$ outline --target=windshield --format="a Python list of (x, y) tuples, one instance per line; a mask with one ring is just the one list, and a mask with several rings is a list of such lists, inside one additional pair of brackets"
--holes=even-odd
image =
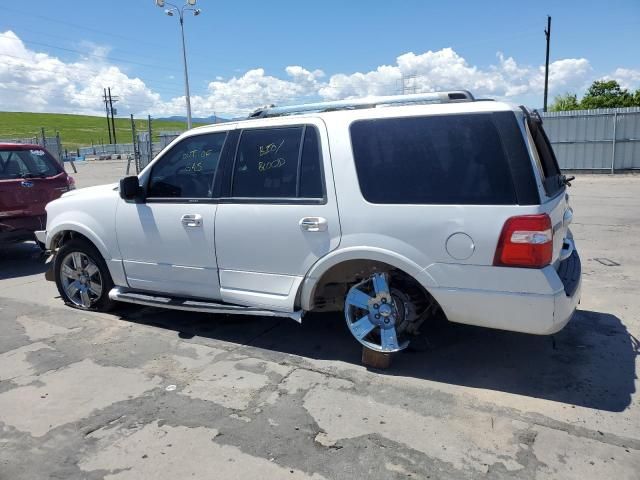
[(14, 150), (0, 150), (0, 180), (21, 178), (50, 177), (61, 173), (61, 168), (49, 153), (42, 149), (18, 149)]

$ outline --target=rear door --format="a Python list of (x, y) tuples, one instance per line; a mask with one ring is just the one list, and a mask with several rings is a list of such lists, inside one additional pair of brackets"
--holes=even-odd
[(245, 129), (239, 132), (236, 153), (225, 166), (226, 171), (216, 218), (216, 251), (218, 259), (222, 299), (226, 302), (258, 306), (283, 311), (293, 311), (297, 289), (309, 269), (318, 259), (337, 247), (340, 240), (340, 227), (336, 200), (332, 182), (332, 172), (325, 126), (320, 119), (311, 119), (302, 124), (277, 127)]

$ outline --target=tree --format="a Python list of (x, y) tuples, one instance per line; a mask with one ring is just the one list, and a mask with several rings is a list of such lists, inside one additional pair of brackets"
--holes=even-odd
[(551, 112), (563, 111), (576, 110), (580, 108), (580, 105), (577, 98), (577, 94), (568, 93), (563, 94), (555, 97), (553, 102), (549, 109)]
[(599, 80), (593, 82), (580, 102), (580, 108), (587, 109), (628, 107), (634, 105), (634, 95), (630, 94), (628, 90), (621, 88), (617, 81), (613, 80)]

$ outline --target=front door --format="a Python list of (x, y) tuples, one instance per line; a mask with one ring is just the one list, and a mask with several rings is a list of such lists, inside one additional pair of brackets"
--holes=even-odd
[(332, 178), (326, 131), (321, 120), (308, 120), (305, 125), (245, 129), (241, 131), (235, 156), (225, 167), (226, 179), (216, 217), (216, 251), (218, 256), (221, 296), (224, 301), (284, 311), (293, 311), (297, 290), (309, 269), (318, 259), (337, 247), (340, 239), (340, 228), (335, 193), (330, 183), (324, 180)]
[(227, 132), (218, 132), (193, 135), (185, 138), (165, 152), (152, 166), (148, 178), (143, 181), (146, 192), (144, 202), (119, 201), (116, 217), (117, 238), (128, 284), (133, 289), (190, 297), (210, 299), (219, 299), (219, 284), (214, 242), (215, 229), (216, 203), (211, 200), (214, 177)]

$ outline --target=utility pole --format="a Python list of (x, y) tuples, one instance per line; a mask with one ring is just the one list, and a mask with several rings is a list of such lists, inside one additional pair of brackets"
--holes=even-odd
[(118, 101), (118, 97), (112, 97), (110, 87), (108, 87), (109, 105), (109, 109), (111, 113), (111, 121), (113, 132), (113, 144), (117, 144), (116, 132), (114, 114), (113, 102), (117, 102)]
[(547, 15), (547, 27), (544, 31), (546, 38), (546, 50), (545, 73), (544, 96), (543, 112), (547, 112), (548, 90), (549, 63), (550, 46), (551, 26), (551, 16)]
[(109, 105), (106, 88), (102, 89), (104, 90), (103, 100), (105, 104), (105, 108), (107, 121), (107, 125), (109, 134), (109, 141), (110, 145), (112, 142), (111, 127), (110, 123), (109, 110)]

